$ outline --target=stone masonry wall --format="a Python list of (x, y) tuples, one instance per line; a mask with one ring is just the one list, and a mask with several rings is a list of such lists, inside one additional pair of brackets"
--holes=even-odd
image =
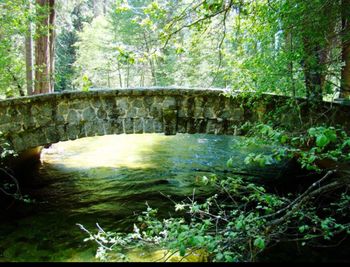
[[(137, 89), (102, 90), (92, 90), (88, 92), (69, 92), (46, 94), (4, 100), (0, 100), (0, 142), (8, 142), (16, 152), (21, 152), (33, 148), (61, 141), (72, 140), (84, 137), (113, 134), (164, 133), (168, 135), (179, 133), (237, 134), (236, 128), (247, 121), (262, 121), (264, 116), (269, 118), (268, 112), (284, 105), (290, 98), (284, 96), (264, 95), (254, 100), (254, 105), (247, 104), (247, 99), (239, 95), (234, 98), (225, 96), (223, 90), (203, 89), (157, 88), (139, 88)], [(310, 114), (303, 111), (299, 114), (293, 115), (287, 105), (278, 118), (282, 123), (288, 122), (289, 124), (302, 123), (311, 116), (316, 123), (317, 118), (336, 121), (350, 129), (350, 107), (342, 104), (324, 102), (324, 104), (316, 114)], [(303, 100), (299, 100), (299, 105), (303, 107)]]
[(0, 101), (0, 131), (5, 139), (9, 141), (17, 152), (23, 151), (34, 147), (62, 141), (97, 135), (145, 133), (164, 133), (168, 135), (179, 133), (199, 133), (222, 134), (231, 134), (235, 131), (232, 126), (244, 120), (244, 110), (232, 99), (222, 95), (223, 91), (219, 90), (169, 89), (136, 89), (100, 90), (85, 92), (64, 92), (4, 100)]

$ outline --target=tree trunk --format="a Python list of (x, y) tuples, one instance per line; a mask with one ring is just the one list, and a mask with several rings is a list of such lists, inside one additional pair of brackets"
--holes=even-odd
[(56, 13), (55, 12), (55, 0), (49, 0), (50, 13), (49, 14), (49, 42), (50, 62), (50, 82), (51, 92), (55, 91), (54, 90), (54, 81), (55, 61), (55, 27), (54, 29)]
[(27, 95), (31, 95), (34, 93), (33, 82), (34, 75), (33, 72), (33, 48), (32, 29), (32, 25), (29, 21), (27, 36), (26, 34), (25, 41), (25, 48), (26, 68), (26, 77), (27, 91)]
[(342, 0), (342, 4), (341, 8), (342, 12), (342, 35), (341, 33), (342, 39), (342, 61), (343, 61), (345, 65), (343, 67), (341, 71), (341, 90), (340, 97), (345, 98), (349, 98), (350, 96), (350, 0)]
[(54, 8), (55, 0), (36, 0), (36, 4), (43, 9), (45, 13), (40, 15), (36, 30), (38, 34), (36, 41), (35, 54), (35, 94), (46, 93), (53, 92), (53, 84), (54, 62), (54, 28), (53, 30), (55, 15)]

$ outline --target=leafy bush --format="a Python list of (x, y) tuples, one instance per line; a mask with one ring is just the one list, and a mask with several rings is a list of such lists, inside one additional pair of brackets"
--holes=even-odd
[[(278, 242), (292, 240), (302, 240), (304, 245), (308, 242), (323, 239), (328, 240), (337, 234), (343, 232), (350, 233), (350, 225), (346, 219), (346, 214), (350, 213), (350, 198), (347, 192), (342, 193), (341, 202), (335, 202), (322, 210), (322, 215), (319, 215), (312, 197), (323, 192), (323, 187), (316, 183), (307, 190), (307, 194), (303, 194), (285, 197), (266, 192), (265, 188), (246, 181), (242, 177), (236, 176), (221, 180), (213, 179), (204, 179), (204, 183), (215, 183), (218, 188), (218, 193), (201, 203), (194, 198), (175, 204), (174, 210), (179, 215), (162, 220), (157, 217), (157, 210), (147, 206), (147, 210), (138, 217), (138, 222), (134, 224), (134, 230), (130, 233), (116, 233), (106, 232), (100, 228), (97, 234), (92, 234), (80, 225), (91, 236), (84, 241), (95, 240), (99, 245), (96, 257), (107, 262), (116, 254), (122, 254), (127, 248), (154, 246), (167, 249), (171, 255), (178, 252), (182, 258), (190, 255), (195, 251), (202, 251), (209, 261), (222, 261), (231, 262), (256, 261), (259, 253)], [(339, 211), (335, 215), (334, 210)], [(125, 254), (123, 259), (127, 260)]]
[[(245, 159), (245, 164), (255, 164), (261, 167), (272, 164), (283, 159), (296, 158), (304, 169), (321, 172), (324, 168), (323, 163), (327, 162), (330, 164), (336, 162), (344, 162), (350, 159), (350, 138), (344, 130), (340, 128), (320, 126), (310, 128), (304, 133), (291, 134), (279, 129), (275, 129), (269, 125), (263, 124), (258, 124), (251, 127), (247, 134), (250, 138), (241, 143), (240, 146), (245, 146), (252, 143), (267, 144), (275, 147), (271, 153), (250, 153)], [(230, 161), (227, 163), (230, 165)]]
[[(264, 187), (248, 181), (249, 177), (243, 177), (236, 175), (220, 179), (214, 174), (208, 177), (204, 176), (202, 180), (203, 186), (210, 184), (217, 186), (217, 193), (203, 201), (196, 200), (195, 194), (186, 200), (175, 204), (174, 211), (177, 215), (166, 219), (158, 219), (156, 209), (147, 206), (147, 210), (140, 215), (132, 233), (116, 233), (106, 232), (100, 228), (97, 234), (93, 234), (83, 227), (78, 225), (91, 236), (85, 240), (93, 240), (99, 244), (96, 257), (105, 261), (112, 260), (111, 255), (122, 254), (130, 247), (142, 247), (155, 246), (169, 251), (171, 255), (178, 252), (181, 257), (189, 256), (195, 251), (201, 251), (208, 261), (242, 262), (258, 260), (259, 253), (280, 242), (289, 241), (299, 241), (303, 245), (335, 240), (339, 234), (350, 234), (350, 224), (348, 218), (350, 211), (350, 196), (347, 189), (349, 183), (348, 178), (341, 177), (343, 173), (336, 169), (326, 170), (321, 168), (319, 161), (326, 159), (336, 161), (344, 161), (349, 159), (349, 146), (350, 140), (345, 131), (331, 127), (320, 126), (311, 128), (304, 134), (294, 135), (288, 134), (281, 130), (277, 130), (267, 125), (260, 124), (251, 128), (249, 134), (252, 138), (246, 140), (242, 145), (246, 145), (250, 142), (277, 146), (271, 154), (249, 154), (244, 161), (249, 164), (267, 165), (284, 158), (297, 158), (301, 165), (308, 170), (316, 170), (319, 178), (301, 192), (291, 192), (284, 196), (274, 192), (270, 192)], [(231, 158), (227, 163), (228, 166), (234, 166)], [(128, 260), (124, 254), (123, 260)]]

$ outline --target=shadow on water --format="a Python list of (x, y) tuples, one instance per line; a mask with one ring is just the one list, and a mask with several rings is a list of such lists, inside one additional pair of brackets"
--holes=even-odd
[[(144, 134), (142, 135), (124, 135), (87, 138), (55, 144), (42, 154), (42, 164), (20, 177), (22, 192), (36, 201), (32, 203), (17, 202), (9, 208), (1, 210), (0, 235), (0, 261), (95, 261), (96, 244), (82, 241), (87, 237), (75, 224), (80, 223), (89, 229), (95, 229), (96, 221), (107, 231), (123, 231), (130, 230), (138, 214), (146, 209), (146, 201), (150, 206), (158, 209), (160, 216), (174, 215), (174, 206), (167, 196), (175, 200), (180, 200), (192, 195), (194, 190), (197, 198), (213, 193), (214, 187), (202, 186), (199, 182), (202, 176), (214, 173), (224, 176), (237, 172), (254, 174), (254, 170), (246, 169), (243, 158), (251, 152), (268, 151), (268, 147), (238, 150), (232, 148), (240, 137), (207, 135), (186, 135), (166, 136), (159, 134)], [(261, 177), (272, 180), (281, 176), (281, 165), (255, 173), (256, 177)], [(226, 162), (231, 157), (236, 166), (234, 169), (226, 167)]]

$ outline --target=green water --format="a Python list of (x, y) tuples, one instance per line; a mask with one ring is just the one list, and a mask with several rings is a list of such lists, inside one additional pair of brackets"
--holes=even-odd
[(96, 243), (83, 241), (87, 236), (76, 226), (78, 222), (94, 232), (96, 222), (107, 231), (121, 231), (130, 229), (138, 213), (146, 209), (146, 200), (150, 206), (158, 208), (163, 215), (174, 214), (174, 206), (165, 195), (178, 200), (194, 193), (198, 197), (212, 192), (213, 188), (201, 186), (198, 181), (202, 176), (217, 173), (224, 175), (232, 170), (226, 166), (227, 159), (232, 157), (237, 169), (244, 169), (244, 157), (258, 147), (243, 151), (231, 147), (241, 139), (230, 136), (200, 135), (187, 135), (165, 136), (161, 134), (143, 134), (141, 135), (122, 135), (87, 138), (55, 144), (50, 148), (43, 151), (40, 166), (21, 180), (22, 191), (34, 199), (35, 203), (18, 203), (1, 211), (0, 232), (0, 261), (95, 261)]

